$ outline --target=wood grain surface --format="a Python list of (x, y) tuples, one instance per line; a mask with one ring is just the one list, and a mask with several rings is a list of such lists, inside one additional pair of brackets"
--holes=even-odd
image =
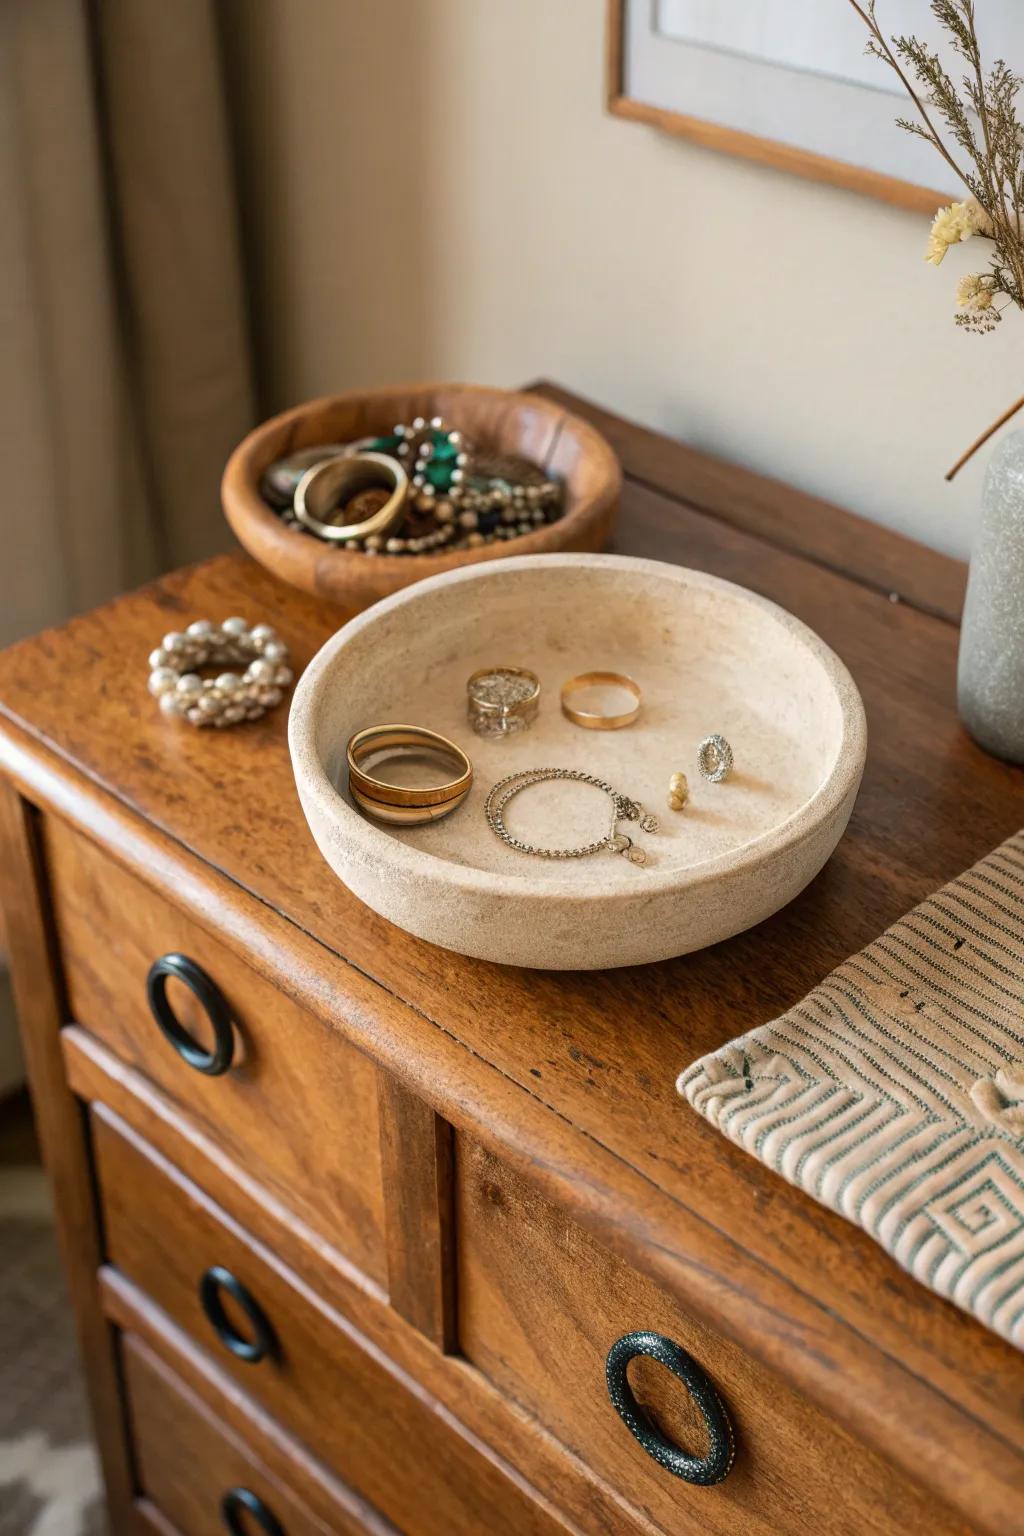
[[(452, 1531), (487, 1532), (497, 1536), (564, 1536), (568, 1529), (495, 1454), (461, 1429), (301, 1281), (104, 1107), (94, 1106), (91, 1119), (109, 1263), (213, 1356), (240, 1389), (271, 1414), (407, 1536), (451, 1536)], [(199, 1279), (212, 1264), (226, 1267), (257, 1303), (269, 1323), (274, 1345), (261, 1360), (240, 1360), (220, 1342), (199, 1301)], [(248, 1338), (254, 1331), (245, 1315), (232, 1307), (231, 1323)]]
[(145, 657), (166, 629), (235, 612), (275, 623), (302, 666), (338, 623), (337, 611), (300, 596), (239, 556), (180, 573), (0, 657), (0, 760), (26, 794), (110, 845), (119, 860), (166, 889), (176, 903), (214, 928), (256, 968), (285, 977), (294, 997), (387, 1065), (457, 1125), (498, 1149), (569, 1213), (664, 1287), (694, 1315), (730, 1337), (988, 1533), (1024, 1529), (1017, 1492), (1024, 1474), (1024, 1369), (1018, 1353), (910, 1280), (865, 1235), (795, 1191), (726, 1142), (675, 1097), (677, 1070), (737, 1032), (776, 1016), (909, 906), (1020, 826), (1022, 774), (985, 756), (959, 728), (953, 704), (957, 631), (948, 620), (884, 595), (913, 587), (916, 549), (886, 540), (841, 572), (854, 538), (825, 549), (815, 515), (797, 499), (781, 534), (772, 528), (773, 491), (751, 496), (748, 477), (718, 466), (724, 515), (688, 504), (685, 467), (666, 451), (674, 488), (658, 489), (655, 472), (627, 484), (618, 549), (709, 569), (780, 601), (819, 631), (849, 665), (866, 699), (870, 737), (868, 770), (849, 833), (825, 871), (795, 903), (755, 931), (702, 954), (643, 970), (573, 975), (513, 971), (463, 959), (407, 937), (362, 908), (327, 871), (308, 836), (290, 781), (283, 709), (242, 731), (202, 735), (163, 721), (145, 690)]
[[(176, 1528), (193, 1536), (224, 1536), (220, 1502), (228, 1491), (241, 1486), (257, 1496), (290, 1536), (361, 1536), (368, 1528), (341, 1505), (326, 1524), (303, 1503), (299, 1491), (273, 1474), (250, 1445), (235, 1434), (138, 1338), (128, 1333), (121, 1340), (126, 1392), (130, 1408), (133, 1451), (142, 1492)], [(301, 1484), (302, 1474), (297, 1464), (294, 1470), (294, 1484)]]
[[(70, 1015), (188, 1110), (193, 1121), (245, 1166), (269, 1194), (282, 1200), (383, 1291), (387, 1282), (385, 1218), (382, 1192), (376, 1069), (368, 1058), (304, 1015), (286, 991), (273, 987), (91, 843), (52, 819), (44, 826), (43, 841)], [(146, 975), (153, 961), (168, 953), (183, 953), (203, 969), (230, 1008), (235, 1038), (233, 1061), (227, 1073), (210, 1078), (185, 1063), (157, 1028), (146, 999)], [(200, 1004), (184, 983), (169, 984), (167, 996), (182, 1027), (206, 1049), (212, 1044), (212, 1030)]]

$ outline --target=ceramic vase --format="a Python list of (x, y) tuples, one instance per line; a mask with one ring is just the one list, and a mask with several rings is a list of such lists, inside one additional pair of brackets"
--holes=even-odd
[(1019, 431), (1006, 437), (995, 453), (986, 476), (981, 517), (973, 549), (961, 634), (958, 676), (958, 711), (967, 730), (987, 752), (1014, 763), (1024, 763), (1024, 432)]

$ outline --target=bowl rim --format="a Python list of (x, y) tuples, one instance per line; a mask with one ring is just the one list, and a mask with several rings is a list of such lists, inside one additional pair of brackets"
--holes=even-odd
[[(409, 572), (410, 556), (381, 553), (372, 558), (372, 573), (362, 564), (355, 564), (355, 552), (323, 546), (285, 523), (260, 495), (259, 479), (273, 459), (260, 463), (264, 443), (277, 433), (296, 427), (310, 415), (341, 406), (388, 400), (395, 396), (471, 395), (507, 400), (510, 410), (525, 404), (540, 410), (553, 422), (552, 452), (568, 427), (584, 443), (591, 462), (602, 467), (602, 484), (570, 507), (556, 520), (510, 540), (473, 551), (475, 564), (549, 551), (553, 537), (572, 536), (622, 495), (623, 473), (619, 458), (605, 436), (584, 417), (558, 401), (530, 391), (454, 382), (436, 381), (349, 390), (313, 398), (278, 413), (254, 426), (231, 452), (221, 477), (221, 504), (224, 517), (245, 548), (254, 553), (247, 540), (262, 542), (284, 539), (294, 558), (312, 573), (321, 560), (345, 558), (354, 563), (344, 574), (354, 588), (374, 574), (384, 579)], [(413, 582), (460, 568), (466, 561), (466, 550), (443, 551), (416, 556), (416, 570), (427, 573)]]
[[(370, 856), (390, 865), (393, 875), (412, 875), (477, 896), (605, 904), (694, 891), (759, 866), (817, 834), (859, 789), (867, 752), (867, 720), (860, 692), (846, 665), (813, 629), (774, 601), (726, 579), (688, 567), (627, 555), (564, 552), (510, 557), (498, 566), (473, 565), (435, 575), (382, 599), (344, 624), (315, 654), (296, 685), (288, 717), (288, 743), (296, 784), (306, 817), (305, 797), (313, 799), (321, 816), (340, 825), (346, 836), (361, 841)], [(316, 706), (330, 684), (336, 659), (352, 637), (398, 606), (414, 602), (438, 589), (518, 571), (581, 566), (643, 573), (681, 585), (728, 592), (756, 607), (789, 630), (818, 660), (839, 701), (842, 725), (833, 768), (811, 796), (786, 819), (738, 849), (727, 851), (687, 868), (645, 869), (643, 886), (624, 885), (618, 889), (588, 889), (575, 882), (555, 879), (536, 885), (527, 873), (489, 871), (461, 864), (400, 841), (359, 814), (332, 783), (314, 747)]]

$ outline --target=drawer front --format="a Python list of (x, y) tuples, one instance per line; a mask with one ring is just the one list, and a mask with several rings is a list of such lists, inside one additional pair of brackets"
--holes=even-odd
[[(55, 919), (71, 1014), (127, 1062), (145, 1073), (239, 1163), (373, 1282), (386, 1285), (385, 1231), (379, 1139), (377, 1073), (371, 1062), (325, 1025), (309, 1015), (166, 900), (62, 824), (51, 819), (44, 826)], [(215, 990), (209, 997), (204, 982), (196, 982), (202, 997), (172, 975), (160, 986), (179, 1028), (203, 1050), (213, 1053), (217, 1044), (211, 1021), (222, 998), (232, 1052), (231, 1066), (212, 1077), (186, 1062), (157, 1026), (147, 996), (147, 976), (154, 962), (176, 953), (197, 965)]]
[(479, 1443), (444, 1415), (436, 1403), (395, 1372), (380, 1354), (203, 1194), (100, 1105), (90, 1114), (108, 1260), (216, 1359), (235, 1381), (332, 1470), (410, 1536), (474, 1536), (564, 1536), (565, 1525)]
[[(718, 1536), (907, 1536), (907, 1532), (965, 1536), (891, 1469), (735, 1348), (689, 1318), (653, 1283), (637, 1274), (478, 1145), (461, 1138), (457, 1145), (458, 1317), (461, 1349), (494, 1383), (532, 1412), (601, 1478), (621, 1493), (639, 1514), (666, 1532), (675, 1532), (690, 1517)], [(701, 1367), (730, 1420), (736, 1455), (729, 1473), (714, 1486), (694, 1486), (674, 1475), (643, 1449), (612, 1406), (606, 1382), (606, 1356), (616, 1340), (641, 1330), (656, 1333), (680, 1345)], [(628, 1367), (629, 1386), (659, 1435), (693, 1455), (706, 1456), (711, 1442), (703, 1417), (684, 1385), (662, 1365), (641, 1357)]]
[(312, 1511), (299, 1492), (306, 1475), (295, 1457), (290, 1482), (267, 1468), (257, 1451), (232, 1429), (141, 1340), (128, 1333), (121, 1338), (121, 1352), (135, 1465), (141, 1493), (183, 1536), (224, 1536), (225, 1530), (252, 1531), (280, 1532), (287, 1536), (359, 1536), (382, 1531), (338, 1504), (327, 1522)]

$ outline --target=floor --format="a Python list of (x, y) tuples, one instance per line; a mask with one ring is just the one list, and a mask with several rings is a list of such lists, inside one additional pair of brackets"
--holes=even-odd
[(58, 1258), (48, 1189), (40, 1161), (27, 1096), (19, 1094), (0, 1102), (0, 1536), (101, 1536), (103, 1529), (98, 1468), (90, 1437), (84, 1393), (78, 1365), (69, 1305)]

